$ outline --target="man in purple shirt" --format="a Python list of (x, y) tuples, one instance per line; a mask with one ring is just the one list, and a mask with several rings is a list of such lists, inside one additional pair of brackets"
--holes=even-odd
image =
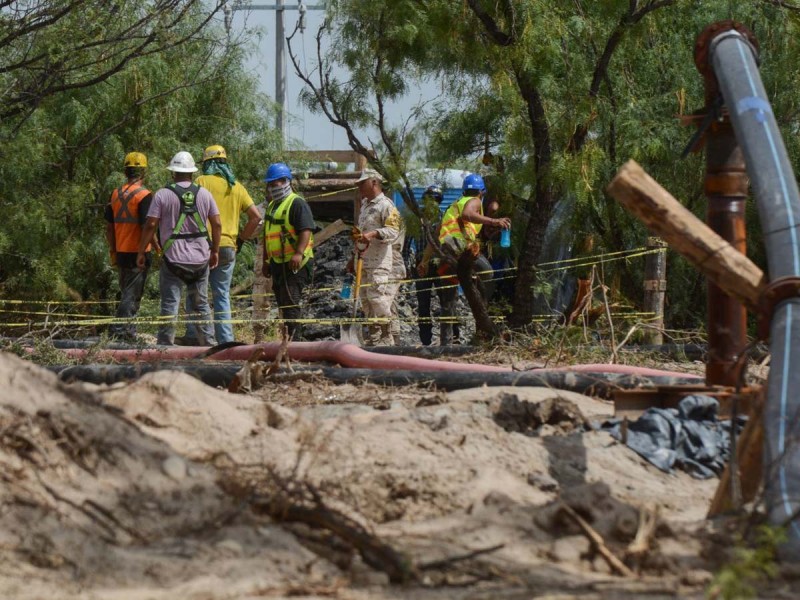
[[(219, 209), (209, 191), (192, 183), (192, 174), (198, 170), (190, 153), (181, 150), (173, 157), (167, 169), (172, 172), (173, 184), (157, 191), (150, 206), (140, 242), (137, 264), (141, 270), (145, 267), (145, 249), (157, 227), (163, 252), (159, 276), (161, 302), (160, 315), (174, 317), (159, 327), (157, 342), (162, 345), (173, 345), (175, 337), (175, 322), (179, 308), (183, 285), (187, 288), (187, 320), (196, 322), (197, 344), (201, 346), (215, 346), (214, 329), (207, 294), (209, 270), (217, 265), (219, 258), (219, 249), (221, 234), (221, 223)], [(211, 223), (211, 239), (205, 223)]]

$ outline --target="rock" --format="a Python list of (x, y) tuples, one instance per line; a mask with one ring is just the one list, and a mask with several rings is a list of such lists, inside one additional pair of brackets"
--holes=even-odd
[(214, 545), (223, 555), (231, 557), (240, 557), (243, 553), (243, 546), (238, 542), (231, 539), (225, 539)]
[(589, 542), (585, 536), (579, 535), (572, 535), (559, 538), (554, 540), (549, 553), (552, 559), (558, 562), (572, 563), (576, 564), (580, 563), (584, 556), (589, 550)]
[(680, 581), (685, 585), (696, 587), (702, 586), (706, 586), (713, 580), (713, 574), (709, 571), (702, 569), (692, 569), (683, 574)]
[(634, 539), (638, 525), (638, 513), (637, 509), (614, 498), (606, 484), (598, 483), (580, 485), (563, 489), (559, 499), (551, 503), (536, 515), (535, 520), (539, 526), (556, 536), (571, 535), (581, 532), (579, 526), (563, 512), (561, 505), (566, 504), (578, 514), (608, 543), (612, 541), (627, 545)]
[(570, 433), (576, 430), (581, 431), (587, 428), (584, 416), (574, 403), (569, 400), (557, 397), (547, 399), (537, 403), (533, 403), (522, 400), (514, 393), (500, 393), (491, 403), (490, 408), (494, 421), (506, 431), (527, 434), (537, 434), (539, 429), (546, 425), (552, 426), (557, 429), (548, 429), (551, 433), (557, 431), (564, 433)]
[(536, 472), (528, 474), (527, 480), (529, 484), (545, 492), (554, 492), (558, 490), (559, 486), (558, 482), (550, 476), (543, 473)]
[(165, 474), (174, 480), (179, 481), (185, 478), (188, 473), (186, 462), (175, 454), (162, 461), (162, 469)]
[(293, 423), (297, 418), (296, 413), (292, 410), (275, 403), (268, 402), (264, 404), (267, 414), (267, 425), (272, 428), (277, 429), (284, 429)]

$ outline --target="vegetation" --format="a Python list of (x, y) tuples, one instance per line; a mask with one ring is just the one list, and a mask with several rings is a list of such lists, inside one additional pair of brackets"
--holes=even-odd
[(708, 591), (707, 598), (726, 600), (746, 600), (758, 597), (757, 590), (760, 585), (775, 579), (779, 571), (778, 564), (778, 548), (788, 540), (785, 529), (761, 524), (755, 532), (754, 540), (748, 543), (740, 538), (732, 551), (731, 560), (724, 565), (716, 575)]
[[(733, 18), (753, 29), (760, 43), (764, 80), (793, 155), (797, 157), (797, 100), (793, 82), (797, 77), (796, 17), (800, 9), (792, 3), (767, 0), (690, 2), (678, 0), (617, 0), (558, 2), (551, 0), (437, 0), (376, 3), (369, 0), (337, 0), (317, 39), (330, 35), (330, 53), (319, 53), (317, 69), (304, 74), (308, 85), (307, 104), (347, 131), (351, 147), (367, 156), (374, 150), (373, 164), (392, 180), (404, 182), (404, 195), (413, 194), (403, 177), (415, 152), (424, 152), (426, 164), (485, 171), (492, 176), (495, 191), (504, 201), (506, 214), (528, 214), (527, 229), (515, 238), (519, 243), (519, 272), (511, 322), (519, 327), (531, 323), (533, 294), (546, 231), (559, 202), (575, 202), (571, 215), (573, 245), (590, 236), (595, 239), (595, 252), (642, 247), (647, 232), (602, 191), (622, 163), (632, 157), (699, 216), (703, 214), (703, 155), (680, 156), (694, 131), (679, 120), (704, 106), (703, 81), (694, 64), (694, 39), (711, 22)], [(668, 322), (677, 327), (695, 327), (704, 320), (702, 279), (681, 259), (670, 263)], [(443, 90), (438, 100), (418, 104), (412, 113), (420, 125), (394, 121), (387, 105), (412, 94), (419, 81), (433, 81)], [(637, 263), (619, 262), (611, 274), (624, 294), (636, 298), (640, 293), (641, 270)], [(371, 145), (355, 133), (368, 128), (379, 133)]]
[[(328, 20), (320, 32), (317, 65), (307, 72), (294, 64), (306, 81), (306, 103), (347, 131), (349, 144), (400, 186), (410, 209), (417, 212), (416, 199), (406, 174), (419, 164), (483, 171), (514, 221), (519, 270), (511, 323), (524, 327), (533, 317), (532, 295), (548, 286), (536, 278), (548, 226), (556, 216), (570, 221), (567, 243), (577, 249), (590, 237), (594, 253), (642, 247), (647, 232), (602, 191), (622, 162), (632, 157), (699, 216), (704, 213), (702, 154), (679, 157), (694, 131), (678, 119), (704, 107), (703, 83), (693, 61), (694, 38), (709, 23), (730, 17), (751, 27), (759, 41), (763, 77), (791, 155), (798, 157), (797, 19), (800, 9), (789, 1), (581, 0), (565, 3), (552, 0), (402, 0), (378, 3), (367, 0), (330, 1)], [(0, 292), (5, 298), (112, 300), (117, 289), (103, 238), (102, 210), (112, 189), (123, 181), (121, 159), (128, 150), (141, 150), (150, 157), (149, 186), (156, 188), (169, 179), (163, 166), (178, 148), (197, 154), (210, 142), (227, 146), (236, 172), (245, 183), (259, 180), (265, 164), (280, 155), (281, 139), (269, 125), (269, 104), (242, 66), (247, 47), (224, 34), (220, 2), (179, 0), (109, 3), (96, 0), (60, 0), (46, 3), (6, 2), (0, 17), (0, 85), (0, 132), (5, 154), (0, 166), (0, 203), (5, 219), (0, 231)], [(703, 280), (690, 265), (670, 255), (667, 322), (673, 328), (691, 329), (704, 322)], [(641, 291), (641, 260), (609, 263), (604, 280), (636, 305)], [(413, 95), (419, 82), (434, 82), (441, 96), (418, 104), (405, 121), (398, 120), (394, 103)], [(756, 213), (749, 202), (750, 255), (763, 266)]]
[[(165, 166), (174, 153), (184, 148), (197, 157), (210, 142), (226, 145), (236, 174), (244, 182), (260, 181), (263, 169), (280, 148), (279, 135), (268, 126), (269, 102), (258, 93), (256, 81), (244, 70), (245, 42), (227, 37), (221, 24), (221, 5), (195, 0), (124, 3), (73, 0), (43, 3), (9, 2), (0, 19), (0, 83), (6, 92), (0, 99), (0, 134), (4, 148), (0, 171), (0, 205), (5, 219), (0, 231), (0, 289), (4, 298), (100, 301), (113, 298), (117, 285), (104, 238), (103, 209), (113, 188), (123, 183), (122, 159), (132, 149), (146, 153), (150, 166), (146, 182), (154, 190), (170, 180)], [(255, 199), (261, 191), (250, 186)]]

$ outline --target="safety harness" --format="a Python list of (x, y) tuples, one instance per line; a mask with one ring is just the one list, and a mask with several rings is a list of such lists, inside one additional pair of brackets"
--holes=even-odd
[[(198, 213), (196, 205), (196, 197), (200, 187), (192, 183), (189, 187), (185, 188), (174, 183), (167, 187), (178, 196), (181, 204), (181, 210), (180, 215), (171, 235), (162, 245), (164, 255), (176, 239), (191, 239), (203, 237), (211, 244), (207, 228), (205, 223)], [(198, 231), (187, 233), (180, 233), (187, 216), (191, 216), (197, 226)]]

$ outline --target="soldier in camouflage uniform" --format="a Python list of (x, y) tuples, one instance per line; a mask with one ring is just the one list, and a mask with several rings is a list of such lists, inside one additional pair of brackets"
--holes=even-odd
[[(393, 345), (393, 340), (390, 326), (394, 293), (390, 281), (393, 265), (393, 245), (400, 235), (401, 227), (401, 217), (393, 202), (382, 193), (382, 176), (374, 169), (365, 169), (357, 182), (362, 201), (358, 222), (358, 239), (369, 244), (363, 254), (362, 282), (365, 286), (362, 292), (362, 307), (367, 318), (380, 318), (386, 321), (381, 323), (370, 323), (367, 345)], [(353, 258), (348, 262), (348, 271), (353, 272)]]
[(393, 341), (393, 345), (400, 345), (401, 332), (398, 307), (398, 295), (402, 284), (399, 282), (406, 278), (406, 271), (405, 262), (403, 256), (403, 248), (405, 240), (405, 231), (401, 220), (401, 228), (397, 239), (392, 245), (392, 268), (390, 276), (391, 283), (389, 285), (392, 297), (392, 319), (390, 325), (390, 331)]

